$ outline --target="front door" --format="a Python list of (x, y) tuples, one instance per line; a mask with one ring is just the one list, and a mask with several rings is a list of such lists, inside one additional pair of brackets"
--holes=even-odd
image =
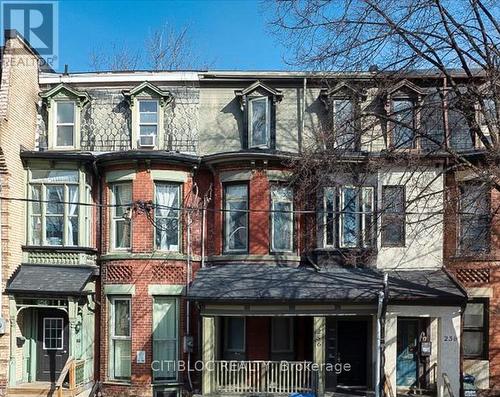
[(68, 358), (68, 345), (69, 335), (67, 314), (60, 310), (40, 310), (38, 320), (37, 351), (37, 381), (45, 381), (56, 382), (58, 377)]
[(397, 328), (397, 386), (399, 387), (408, 388), (416, 386), (418, 373), (418, 340), (419, 320), (415, 319), (398, 319)]

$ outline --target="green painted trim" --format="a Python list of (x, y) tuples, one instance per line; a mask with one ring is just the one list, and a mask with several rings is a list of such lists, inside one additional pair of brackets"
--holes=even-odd
[(130, 170), (122, 170), (110, 171), (106, 173), (106, 182), (110, 183), (115, 182), (127, 181), (134, 180), (135, 178), (136, 172), (137, 171), (133, 170), (128, 169)]
[(151, 295), (170, 295), (168, 296), (175, 295), (182, 295), (184, 291), (185, 286), (183, 285), (179, 285), (173, 284), (169, 285), (163, 284), (152, 284), (148, 286), (148, 294)]
[(183, 171), (167, 170), (151, 170), (151, 178), (156, 181), (156, 180), (161, 181), (181, 182), (183, 183), (187, 181), (188, 177), (188, 172)]
[(223, 183), (227, 182), (242, 181), (246, 181), (250, 180), (252, 176), (252, 172), (248, 170), (249, 171), (231, 171), (221, 172), (220, 175), (220, 179)]
[(269, 181), (289, 181), (292, 175), (292, 172), (288, 171), (276, 170), (267, 170), (267, 176)]
[[(99, 261), (120, 260), (152, 260), (156, 259), (161, 260), (187, 260), (187, 255), (177, 252), (170, 252), (157, 251), (150, 253), (141, 253), (121, 252), (109, 253), (101, 256)], [(191, 256), (192, 261), (199, 261), (201, 258), (198, 256)]]
[(104, 286), (104, 294), (107, 295), (135, 295), (135, 285), (129, 284), (109, 284)]

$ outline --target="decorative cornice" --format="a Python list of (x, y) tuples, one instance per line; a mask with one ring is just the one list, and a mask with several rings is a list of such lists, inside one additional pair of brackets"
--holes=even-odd
[(332, 88), (324, 88), (320, 90), (319, 98), (325, 107), (326, 110), (328, 110), (330, 106), (331, 99), (337, 97), (346, 97), (345, 93), (346, 91), (350, 93), (348, 96), (356, 98), (360, 100), (365, 100), (367, 96), (365, 92), (356, 88), (344, 81), (342, 81)]
[(266, 92), (268, 97), (270, 97), (273, 99), (273, 103), (276, 103), (282, 100), (283, 96), (282, 92), (267, 85), (263, 83), (259, 80), (258, 80), (246, 88), (241, 90), (235, 90), (235, 96), (239, 99), (240, 103), (240, 107), (243, 112), (245, 105), (245, 99), (258, 89), (262, 90)]
[(405, 79), (388, 88), (387, 93), (388, 96), (391, 96), (396, 92), (400, 90), (405, 87), (414, 92), (418, 95), (420, 96), (424, 96), (425, 95), (425, 91), (420, 87), (406, 79)]
[(147, 81), (145, 81), (130, 90), (123, 90), (122, 92), (125, 97), (129, 100), (130, 106), (133, 106), (133, 99), (145, 91), (150, 91), (156, 96), (160, 99), (160, 105), (163, 106), (167, 104), (172, 101), (173, 97), (170, 91), (163, 90), (158, 87)]
[(91, 99), (89, 95), (86, 91), (79, 91), (63, 83), (62, 83), (49, 90), (39, 94), (45, 104), (50, 108), (52, 98), (53, 98), (61, 92), (63, 92), (67, 97), (77, 99), (77, 103), (79, 107), (84, 107), (88, 103), (89, 103)]

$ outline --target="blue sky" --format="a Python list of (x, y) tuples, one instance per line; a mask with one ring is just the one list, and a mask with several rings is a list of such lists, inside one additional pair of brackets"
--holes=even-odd
[(247, 70), (270, 69), (284, 69), (281, 51), (274, 37), (269, 34), (264, 15), (262, 3), (255, 0), (244, 0), (136, 1), (90, 1), (60, 0), (59, 5), (59, 70), (68, 64), (70, 72), (89, 70), (89, 55), (93, 48), (104, 50), (109, 49), (110, 43), (127, 43), (128, 47), (136, 49), (141, 47), (147, 34), (167, 23), (178, 28), (189, 25), (191, 41), (199, 59), (205, 64), (209, 63), (212, 69), (242, 69)]

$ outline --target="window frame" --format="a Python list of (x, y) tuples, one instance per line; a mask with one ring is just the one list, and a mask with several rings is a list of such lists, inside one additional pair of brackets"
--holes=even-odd
[[(274, 354), (285, 354), (294, 353), (295, 333), (295, 323), (293, 317), (285, 316), (271, 316), (271, 322), (270, 326), (271, 330), (270, 352)], [(283, 320), (287, 320), (289, 327), (290, 332), (289, 335), (289, 339), (288, 343), (290, 348), (287, 350), (281, 350), (275, 349), (274, 344), (275, 329), (274, 325), (274, 321), (279, 320)]]
[[(391, 98), (390, 104), (391, 114), (390, 138), (390, 145), (393, 149), (402, 151), (407, 150), (416, 150), (420, 148), (418, 136), (419, 122), (419, 104), (417, 99), (411, 96), (397, 96)], [(413, 135), (410, 146), (403, 145), (396, 143), (396, 134), (397, 128), (409, 128), (401, 124), (401, 120), (398, 118), (398, 114), (395, 109), (395, 102), (411, 102), (412, 106), (411, 108), (412, 122), (412, 135)]]
[[(27, 207), (27, 229), (26, 238), (28, 246), (61, 247), (81, 247), (86, 239), (82, 232), (82, 223), (85, 217), (85, 213), (82, 209), (82, 205), (77, 204), (78, 215), (70, 215), (70, 208), (72, 201), (70, 195), (70, 187), (77, 189), (77, 203), (82, 203), (82, 185), (87, 186), (82, 182), (83, 177), (81, 171), (77, 169), (57, 169), (53, 171), (70, 171), (77, 173), (77, 181), (48, 181), (44, 180), (40, 181), (34, 180), (32, 176), (32, 171), (52, 171), (52, 170), (44, 168), (28, 169), (27, 196), (29, 200), (34, 200), (33, 192), (32, 188), (40, 189), (40, 201), (31, 201)], [(49, 204), (47, 196), (47, 188), (51, 186), (58, 186), (63, 188), (63, 211), (62, 215), (56, 214), (48, 214), (47, 207)], [(47, 217), (54, 217), (59, 216), (63, 218), (62, 229), (62, 244), (49, 244), (47, 237)], [(76, 244), (69, 244), (69, 225), (71, 218), (77, 218), (77, 228), (78, 236)], [(34, 230), (32, 220), (37, 217), (41, 219), (40, 244), (34, 244)], [(33, 211), (33, 204), (38, 204), (40, 208), (40, 213), (35, 214)]]
[[(138, 98), (137, 101), (138, 110), (137, 131), (137, 136), (140, 141), (140, 136), (150, 136), (153, 134), (141, 134), (141, 126), (156, 126), (156, 133), (153, 135), (158, 139), (160, 125), (159, 124), (160, 120), (159, 116), (160, 112), (160, 104), (158, 99), (148, 98)], [(141, 112), (140, 107), (141, 103), (154, 103), (156, 107), (156, 112)], [(141, 114), (156, 114), (156, 123), (144, 122), (141, 121)]]
[[(223, 316), (224, 326), (224, 352), (233, 353), (239, 353), (246, 354), (246, 317), (242, 316), (225, 316), (224, 318)], [(228, 335), (229, 331), (228, 322), (229, 319), (233, 319), (236, 318), (242, 319), (243, 323), (243, 335), (242, 342), (243, 340), (243, 345), (241, 349), (229, 349), (228, 346)]]
[(131, 200), (133, 196), (133, 186), (132, 181), (126, 181), (124, 182), (114, 182), (109, 184), (109, 189), (111, 201), (111, 205), (109, 214), (110, 218), (110, 251), (130, 251), (132, 247), (132, 236), (133, 238), (132, 229), (132, 221), (131, 217), (128, 221), (129, 225), (129, 243), (128, 247), (117, 247), (116, 234), (116, 221), (120, 219), (116, 215), (116, 194), (114, 189), (118, 186), (123, 186), (127, 185), (130, 186)]
[[(336, 209), (337, 187), (325, 187), (323, 190), (323, 218), (323, 248), (334, 248), (338, 245), (338, 241), (337, 237), (338, 233), (338, 218), (336, 213)], [(327, 193), (330, 193), (332, 198), (332, 207), (331, 216), (332, 218), (331, 225), (329, 225), (328, 215), (330, 212), (327, 207)], [(328, 230), (329, 226), (331, 229), (332, 240), (330, 244), (328, 241)]]
[[(43, 331), (43, 341), (42, 346), (43, 350), (63, 350), (64, 348), (64, 340), (65, 326), (64, 317), (43, 317), (43, 327), (42, 325)], [(61, 331), (61, 337), (59, 338), (56, 337), (56, 341), (60, 339), (61, 345), (60, 347), (52, 348), (50, 348), (46, 347), (46, 329), (45, 322), (48, 320), (60, 320), (61, 324), (62, 324)]]
[[(60, 99), (54, 100), (52, 105), (54, 109), (52, 115), (53, 119), (52, 124), (52, 143), (51, 148), (56, 149), (63, 150), (67, 150), (76, 149), (79, 147), (78, 138), (77, 128), (79, 123), (78, 116), (79, 112), (77, 110), (78, 106), (77, 101), (70, 98)], [(58, 109), (60, 103), (71, 103), (73, 106), (73, 123), (58, 123)], [(73, 145), (64, 145), (60, 146), (57, 144), (58, 136), (58, 126), (72, 126), (72, 133)]]
[[(481, 332), (483, 334), (482, 343), (482, 350), (481, 354), (466, 354), (464, 349), (464, 359), (488, 360), (489, 356), (489, 308), (490, 302), (488, 298), (476, 298), (468, 301), (467, 304), (481, 304), (483, 307), (483, 325), (480, 327), (466, 327), (464, 322), (463, 330), (463, 334), (468, 333), (477, 333)], [(465, 308), (464, 311), (465, 314)]]
[[(153, 238), (154, 246), (155, 250), (163, 252), (174, 252), (181, 253), (182, 251), (182, 214), (180, 209), (176, 211), (178, 211), (177, 223), (178, 227), (177, 234), (177, 242), (178, 250), (173, 250), (163, 249), (157, 245), (157, 234), (158, 228), (156, 227), (157, 221), (157, 216), (158, 210), (155, 208), (154, 213), (155, 226), (153, 229)], [(167, 185), (176, 186), (178, 190), (178, 196), (179, 208), (183, 208), (182, 207), (183, 203), (183, 185), (181, 182), (159, 181), (154, 181), (154, 202), (157, 203), (157, 185)], [(160, 217), (163, 219), (167, 219), (170, 217)]]
[[(248, 102), (248, 110), (247, 121), (248, 129), (247, 127), (248, 141), (248, 148), (271, 149), (271, 132), (272, 102), (268, 96), (249, 96), (247, 100)], [(253, 103), (261, 100), (265, 100), (266, 104), (265, 108), (266, 110), (265, 114), (266, 120), (265, 124), (266, 128), (266, 140), (267, 144), (261, 145), (263, 144), (255, 145), (253, 142)]]
[[(180, 301), (179, 297), (170, 295), (155, 295), (152, 300), (153, 302), (152, 316), (154, 316), (154, 307), (155, 303), (159, 300), (170, 300), (175, 302), (175, 317), (176, 321), (175, 328), (176, 332), (175, 345), (175, 360), (179, 360), (181, 358), (180, 339), (181, 332), (180, 309)], [(175, 377), (174, 379), (170, 379), (158, 378), (155, 377), (155, 373), (153, 370), (152, 377), (153, 382), (155, 385), (162, 384), (166, 384), (175, 383), (179, 381), (179, 372), (176, 365), (174, 365)], [(154, 329), (153, 327), (151, 336), (152, 342), (152, 361), (156, 360), (155, 359), (154, 354), (154, 346), (155, 338)], [(153, 317), (152, 322), (152, 328), (155, 322)], [(161, 339), (164, 340), (171, 340), (169, 339)]]
[[(128, 383), (131, 381), (131, 374), (129, 378), (121, 377), (116, 377), (114, 373), (115, 369), (114, 363), (115, 361), (115, 341), (130, 341), (130, 372), (132, 375), (132, 363), (133, 359), (132, 354), (132, 336), (133, 332), (132, 327), (133, 323), (132, 318), (132, 300), (131, 296), (119, 295), (108, 296), (110, 308), (110, 322), (109, 320), (110, 328), (109, 336), (110, 344), (108, 351), (109, 361), (108, 379)], [(125, 336), (115, 335), (115, 312), (116, 308), (115, 303), (117, 301), (127, 301), (129, 310), (129, 335)]]
[[(352, 150), (354, 151), (359, 150), (360, 144), (360, 138), (356, 128), (356, 117), (358, 113), (357, 107), (358, 105), (358, 100), (353, 96), (334, 96), (330, 98), (331, 102), (331, 117), (332, 129), (334, 136), (334, 147), (339, 149)], [(351, 107), (351, 111), (350, 128), (352, 129), (353, 143), (346, 147), (342, 147), (346, 144), (344, 143), (339, 144), (338, 139), (338, 135), (336, 123), (337, 117), (337, 101), (349, 101)]]
[[(249, 185), (246, 181), (245, 183), (238, 182), (234, 183), (233, 182), (229, 183), (224, 183), (223, 186), (223, 241), (223, 254), (244, 254), (248, 253), (249, 249), (249, 242), (250, 238), (249, 234), (249, 223), (250, 219), (248, 209), (249, 211)], [(245, 187), (246, 193), (245, 197), (246, 203), (246, 211), (245, 215), (246, 221), (246, 234), (245, 249), (229, 249), (228, 246), (229, 216), (231, 212), (227, 207), (228, 201), (227, 188), (236, 186)]]
[[(289, 253), (294, 251), (295, 227), (294, 204), (294, 192), (292, 187), (282, 185), (278, 184), (272, 184), (270, 190), (270, 206), (271, 210), (270, 215), (270, 225), (271, 231), (270, 235), (271, 239), (270, 244), (270, 252), (275, 253)], [(276, 249), (274, 246), (274, 236), (275, 232), (274, 217), (275, 206), (276, 202), (273, 198), (273, 189), (288, 189), (291, 196), (291, 199), (288, 201), (278, 201), (278, 203), (290, 203), (290, 212), (286, 214), (289, 216), (288, 222), (290, 222), (291, 231), (290, 236), (289, 245), (290, 249)]]
[[(381, 247), (388, 248), (406, 247), (407, 212), (406, 211), (406, 189), (405, 185), (382, 185), (381, 190), (381, 204), (380, 235)], [(401, 214), (393, 212), (386, 212), (385, 203), (384, 196), (385, 198), (385, 192), (384, 194), (386, 188), (399, 188), (402, 192), (402, 202), (405, 210)], [(389, 218), (389, 223), (392, 223), (394, 219), (402, 218), (403, 225), (402, 230), (402, 240), (396, 243), (389, 243), (384, 240), (384, 226), (386, 218)]]

